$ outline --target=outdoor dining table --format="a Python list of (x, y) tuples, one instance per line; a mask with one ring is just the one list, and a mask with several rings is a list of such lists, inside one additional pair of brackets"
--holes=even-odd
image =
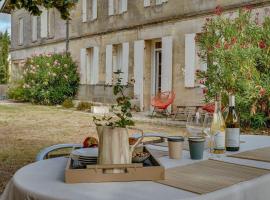
[[(265, 200), (270, 199), (270, 174), (244, 182), (213, 192), (203, 195), (199, 195), (194, 193), (148, 181), (130, 182), (98, 183), (66, 184), (64, 181), (64, 170), (68, 159), (62, 157), (41, 161), (28, 165), (17, 171), (17, 172), (7, 186), (0, 200), (61, 200), (111, 200), (146, 200), (150, 199), (157, 200), (241, 200)], [(251, 150), (270, 146), (270, 137), (266, 136), (251, 136), (243, 135), (241, 138), (241, 151)], [(268, 169), (270, 169), (270, 163), (227, 157), (223, 155), (217, 158), (227, 162)], [(188, 151), (184, 151), (182, 160), (171, 160), (167, 157), (159, 158), (160, 162), (167, 168), (185, 165), (201, 161), (194, 161), (190, 159)], [(166, 147), (161, 147), (149, 145), (149, 148), (163, 150), (167, 150)], [(204, 154), (204, 159), (208, 159), (208, 154), (206, 150)]]

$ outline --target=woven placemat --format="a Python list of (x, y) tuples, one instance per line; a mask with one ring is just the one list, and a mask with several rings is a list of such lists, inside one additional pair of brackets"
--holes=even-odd
[(266, 162), (270, 162), (270, 147), (265, 147), (267, 148), (264, 148), (248, 151), (235, 154), (231, 155), (227, 155), (230, 157), (240, 158), (245, 159), (253, 160)]
[(207, 160), (184, 166), (182, 166), (166, 170), (166, 180), (157, 181), (158, 183), (199, 194), (204, 194), (216, 191), (233, 185), (241, 182), (250, 180), (261, 176), (270, 173), (270, 170), (261, 169), (257, 168), (240, 165), (211, 160)]

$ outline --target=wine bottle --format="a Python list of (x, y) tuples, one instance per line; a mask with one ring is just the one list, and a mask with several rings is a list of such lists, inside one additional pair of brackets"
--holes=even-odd
[(229, 110), (225, 120), (226, 128), (226, 150), (229, 151), (239, 151), (240, 147), (240, 121), (237, 113), (235, 107), (235, 96), (231, 95), (229, 97)]
[(212, 153), (217, 154), (221, 154), (225, 152), (225, 130), (226, 128), (223, 116), (221, 110), (221, 102), (220, 95), (216, 95), (215, 102), (215, 110), (213, 116), (213, 120), (211, 126), (211, 134), (212, 140), (211, 138)]

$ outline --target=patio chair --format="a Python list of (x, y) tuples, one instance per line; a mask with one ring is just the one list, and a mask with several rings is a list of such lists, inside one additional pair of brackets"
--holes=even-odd
[[(36, 157), (36, 161), (40, 161), (46, 159), (50, 158), (49, 157), (49, 154), (55, 151), (66, 149), (78, 148), (82, 148), (82, 145), (80, 144), (56, 144), (58, 145), (54, 145), (46, 148), (40, 151)], [(61, 155), (57, 155), (60, 156), (64, 156), (62, 153)]]
[(172, 91), (168, 91), (164, 92), (161, 92), (156, 95), (156, 96), (152, 98), (151, 103), (151, 104), (154, 108), (154, 109), (151, 116), (152, 118), (154, 115), (154, 114), (159, 112), (165, 115), (167, 120), (167, 118), (170, 114), (168, 110), (168, 108), (174, 101), (175, 97), (175, 93)]

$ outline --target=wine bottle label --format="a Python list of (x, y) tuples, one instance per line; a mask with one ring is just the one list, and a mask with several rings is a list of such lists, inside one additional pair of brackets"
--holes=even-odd
[(214, 149), (225, 149), (225, 131), (217, 131), (214, 135)]
[(229, 147), (239, 147), (240, 145), (240, 128), (226, 128), (226, 146)]

